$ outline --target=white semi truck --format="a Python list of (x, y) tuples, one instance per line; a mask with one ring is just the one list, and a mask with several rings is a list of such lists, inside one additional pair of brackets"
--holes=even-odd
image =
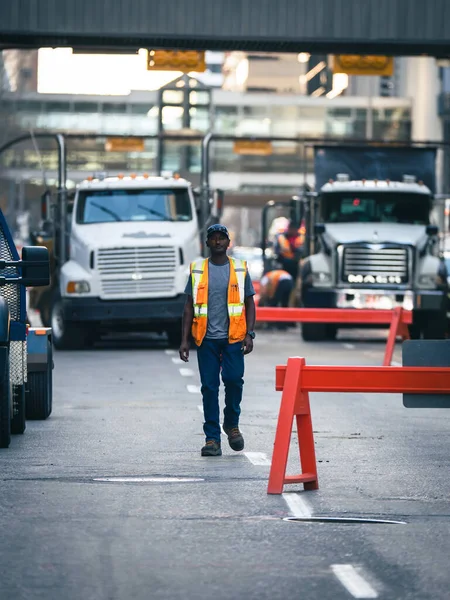
[(40, 310), (43, 321), (52, 324), (54, 345), (59, 348), (79, 348), (93, 342), (103, 333), (125, 331), (143, 331), (166, 332), (171, 345), (178, 345), (181, 333), (181, 317), (185, 298), (183, 292), (187, 281), (190, 262), (202, 256), (205, 220), (190, 182), (177, 176), (163, 177), (120, 175), (115, 177), (90, 178), (77, 186), (73, 201), (66, 216), (59, 214), (56, 223), (67, 223), (65, 260), (60, 260), (64, 249), (56, 253), (56, 263), (51, 287), (35, 299), (35, 307)]

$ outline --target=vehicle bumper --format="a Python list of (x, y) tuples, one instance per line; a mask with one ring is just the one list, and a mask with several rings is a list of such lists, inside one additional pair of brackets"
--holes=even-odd
[(67, 321), (104, 323), (111, 322), (117, 323), (121, 322), (128, 323), (133, 322), (162, 323), (175, 322), (181, 320), (186, 297), (183, 293), (175, 297), (160, 299), (125, 300), (105, 301), (98, 298), (63, 298), (63, 318)]
[(376, 309), (390, 310), (399, 306), (406, 310), (425, 311), (442, 311), (445, 305), (445, 295), (443, 291), (429, 290), (414, 291), (408, 290), (386, 290), (364, 289), (342, 289), (320, 288), (308, 288), (304, 294), (304, 303), (306, 307), (331, 308)]

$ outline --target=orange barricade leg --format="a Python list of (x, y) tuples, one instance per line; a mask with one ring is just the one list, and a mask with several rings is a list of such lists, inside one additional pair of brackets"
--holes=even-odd
[(398, 335), (401, 336), (403, 341), (405, 340), (409, 340), (410, 336), (409, 329), (407, 324), (401, 321), (400, 320), (398, 331)]
[[(318, 489), (317, 465), (316, 463), (314, 439), (308, 392), (301, 392), (302, 396), (302, 402), (305, 409), (305, 413), (296, 415), (297, 429), (301, 465), (303, 474), (301, 480), (304, 484), (304, 489), (309, 490)], [(284, 481), (292, 483), (297, 482), (295, 477), (287, 476)], [(306, 480), (308, 474), (314, 475), (314, 479), (310, 481)]]
[(404, 325), (401, 321), (402, 313), (402, 307), (397, 307), (393, 310), (393, 314), (386, 346), (383, 364), (383, 366), (390, 366), (391, 364), (394, 349), (397, 335), (400, 333), (400, 327)]
[[(281, 494), (285, 483), (303, 483), (306, 489), (318, 489), (318, 482), (313, 433), (308, 393), (301, 390), (301, 372), (306, 360), (299, 358), (289, 358), (288, 360), (276, 433), (267, 493), (272, 494)], [(294, 476), (286, 476), (286, 472), (294, 415), (296, 417), (302, 473)]]

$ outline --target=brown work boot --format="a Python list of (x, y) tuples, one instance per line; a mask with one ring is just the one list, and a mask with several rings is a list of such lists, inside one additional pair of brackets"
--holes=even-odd
[(238, 427), (228, 428), (223, 427), (224, 431), (228, 437), (228, 441), (231, 448), (236, 451), (240, 451), (244, 449), (244, 439)]
[(201, 456), (221, 456), (222, 454), (221, 447), (220, 443), (214, 440), (207, 440), (205, 445), (201, 450)]

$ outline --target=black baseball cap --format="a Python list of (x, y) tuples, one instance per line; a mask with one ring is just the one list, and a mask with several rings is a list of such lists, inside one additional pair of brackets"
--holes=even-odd
[(230, 238), (229, 233), (227, 228), (223, 225), (219, 224), (215, 224), (210, 226), (207, 230), (207, 239), (212, 235), (217, 232), (224, 234), (229, 240)]

